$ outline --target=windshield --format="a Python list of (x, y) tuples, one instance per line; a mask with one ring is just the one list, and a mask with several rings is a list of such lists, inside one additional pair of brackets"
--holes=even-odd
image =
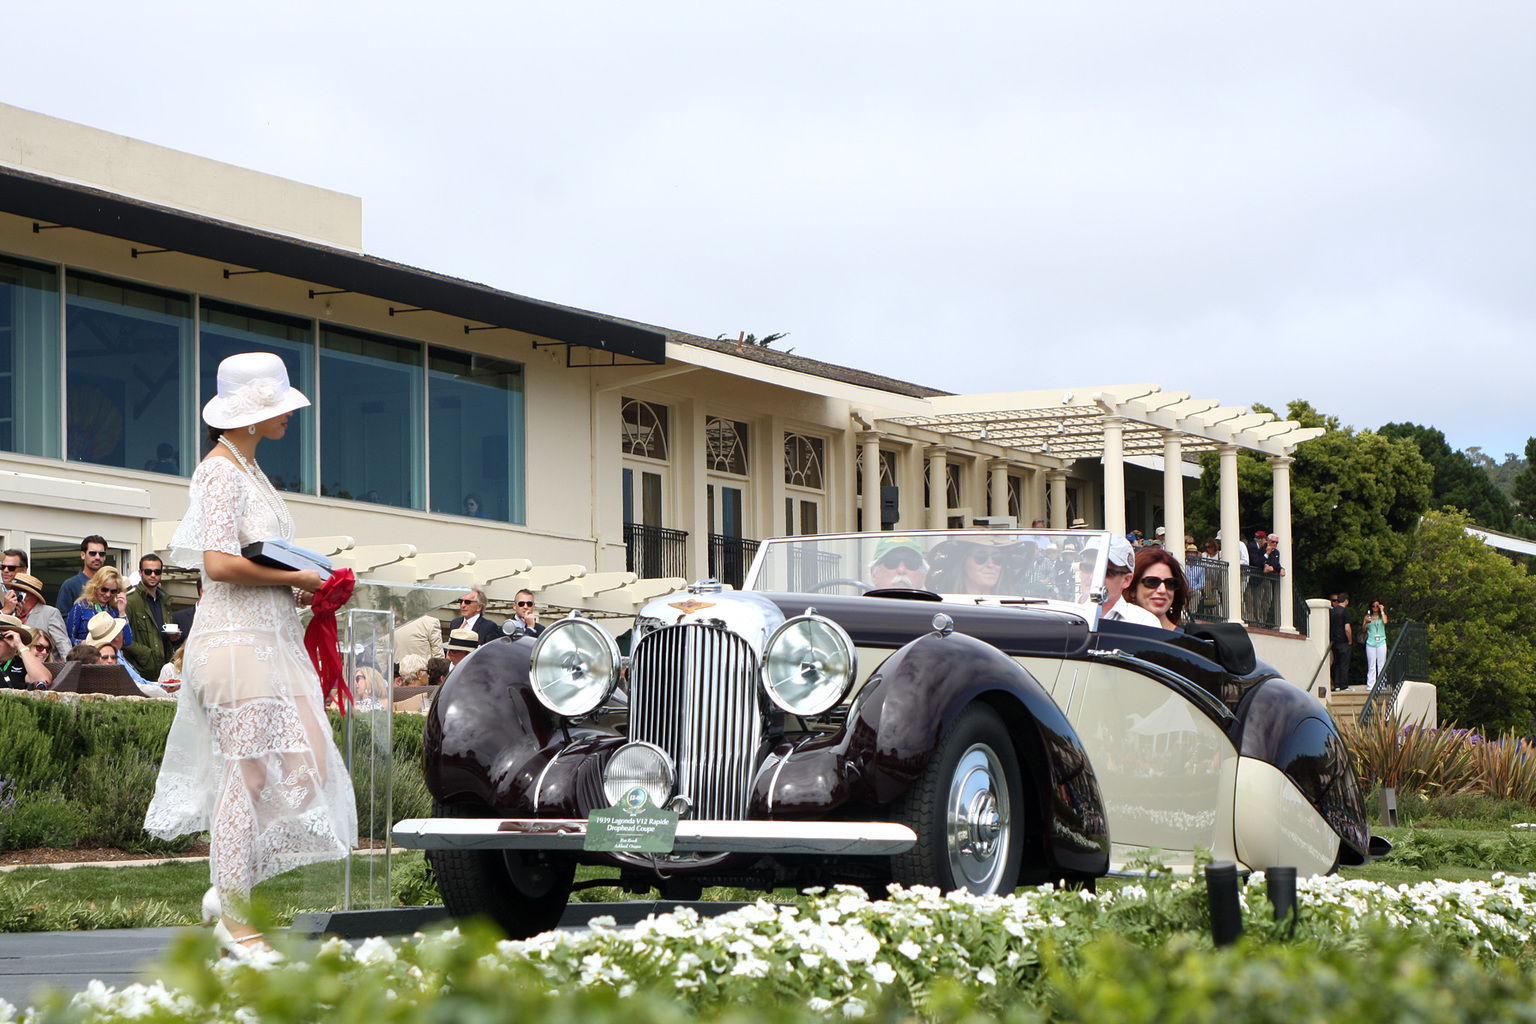
[(771, 592), (854, 594), (890, 588), (928, 590), (948, 597), (982, 599), (1018, 599), (1082, 603), (1103, 584), (1108, 535), (1097, 531), (1080, 531), (970, 529), (959, 530), (779, 538), (763, 543), (744, 589)]

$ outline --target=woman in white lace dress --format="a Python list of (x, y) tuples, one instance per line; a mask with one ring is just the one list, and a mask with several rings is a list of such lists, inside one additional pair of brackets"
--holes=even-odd
[(319, 589), (319, 574), (266, 567), (241, 557), (242, 546), (274, 536), (294, 539), (294, 525), (285, 503), (255, 463), (255, 448), (262, 439), (283, 437), (292, 412), (311, 403), (290, 384), (281, 358), (267, 353), (248, 353), (224, 359), (218, 371), (218, 395), (207, 403), (202, 414), (217, 442), (192, 475), (189, 509), (171, 543), (170, 563), (202, 569), (204, 593), (185, 648), (181, 690), (155, 793), (146, 817), (146, 831), (163, 838), (208, 830), (212, 887), (205, 908), (217, 897), (222, 918), (215, 930), (230, 951), (238, 954), (261, 938), (241, 913), (256, 883), (302, 865), (345, 857), (357, 836), (354, 791), (331, 735), (319, 679), (304, 651), (295, 597)]

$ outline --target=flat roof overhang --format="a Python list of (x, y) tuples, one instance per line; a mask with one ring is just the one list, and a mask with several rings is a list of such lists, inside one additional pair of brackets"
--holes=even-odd
[(119, 196), (100, 190), (0, 167), (0, 212), (175, 251), (250, 270), (263, 271), (306, 282), (427, 309), (481, 324), (510, 329), (558, 342), (660, 365), (666, 360), (666, 336), (661, 332), (365, 255), (287, 237)]

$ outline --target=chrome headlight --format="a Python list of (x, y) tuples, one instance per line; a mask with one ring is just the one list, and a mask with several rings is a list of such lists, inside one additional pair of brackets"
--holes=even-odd
[(605, 794), (611, 806), (616, 806), (635, 787), (644, 789), (654, 806), (665, 807), (671, 795), (675, 780), (675, 769), (669, 756), (657, 746), (644, 742), (631, 742), (620, 747), (609, 760), (604, 770), (603, 782)]
[(617, 645), (609, 634), (590, 621), (578, 618), (567, 618), (554, 623), (538, 637), (531, 657), (530, 680), (537, 699), (551, 711), (566, 717), (580, 717), (600, 707), (614, 689), (619, 675), (620, 659)]
[(817, 615), (806, 615), (787, 620), (770, 637), (762, 661), (763, 684), (774, 704), (791, 714), (806, 717), (818, 715), (835, 706), (845, 697), (856, 676), (856, 653), (851, 639), (837, 623)]

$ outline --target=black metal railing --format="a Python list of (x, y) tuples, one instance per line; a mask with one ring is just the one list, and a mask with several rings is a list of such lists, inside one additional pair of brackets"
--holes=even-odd
[(1224, 560), (1201, 556), (1185, 566), (1201, 569), (1203, 576), (1203, 586), (1195, 588), (1192, 580), (1188, 606), (1189, 613), (1196, 621), (1209, 622), (1222, 622), (1227, 620), (1227, 573), (1228, 563)]
[(856, 568), (849, 572), (842, 569), (842, 556), (837, 552), (817, 549), (809, 544), (796, 543), (789, 546), (786, 568), (788, 572), (787, 590), (798, 592), (814, 592), (820, 585), (832, 580), (859, 576)]
[(1245, 565), (1242, 569), (1242, 618), (1247, 626), (1278, 630), (1280, 617), (1280, 576), (1275, 573), (1265, 573), (1260, 569)]
[(1401, 624), (1387, 654), (1385, 661), (1361, 711), (1359, 721), (1362, 725), (1367, 724), (1378, 714), (1389, 717), (1394, 713), (1398, 693), (1404, 680), (1429, 681), (1429, 666), (1427, 632), (1423, 624), (1411, 621)]
[(745, 575), (760, 544), (759, 540), (718, 534), (709, 534), (709, 575), (718, 581), (738, 589), (742, 587)]
[(686, 577), (686, 531), (634, 523), (625, 523), (624, 534), (627, 549), (626, 568), (642, 578)]

